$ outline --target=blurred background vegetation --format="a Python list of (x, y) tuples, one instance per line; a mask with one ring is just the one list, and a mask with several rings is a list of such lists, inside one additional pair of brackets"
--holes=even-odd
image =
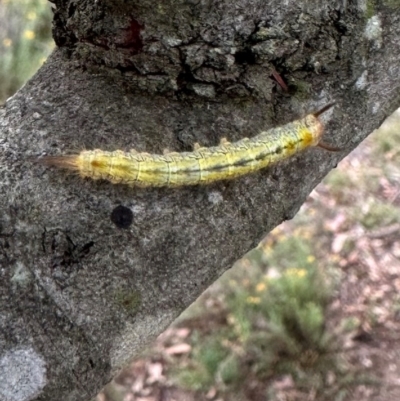
[(50, 3), (44, 0), (0, 0), (0, 105), (4, 102), (6, 98), (10, 96), (18, 90), (36, 71), (45, 60), (50, 53), (54, 45), (51, 36), (51, 14)]
[[(97, 396), (97, 401), (222, 400), (400, 400), (400, 364), (399, 339), (396, 333), (400, 333), (400, 246), (398, 241), (400, 228), (400, 115), (398, 111), (334, 170), (326, 178), (311, 195), (296, 217), (275, 229), (204, 294), (147, 350)], [(50, 4), (45, 0), (0, 0), (0, 104), (21, 87), (46, 59), (52, 49)]]

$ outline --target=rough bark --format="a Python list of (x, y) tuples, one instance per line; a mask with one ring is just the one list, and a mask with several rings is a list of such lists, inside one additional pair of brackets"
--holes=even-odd
[[(400, 83), (400, 2), (393, 0), (323, 2), (267, 0), (55, 0), (54, 35), (58, 48), (40, 70), (0, 111), (0, 400), (12, 401), (43, 400), (86, 400), (95, 395), (106, 382), (149, 341), (164, 330), (196, 297), (269, 231), (284, 220), (293, 217), (309, 193), (333, 167), (399, 105)], [(125, 149), (158, 152), (167, 147), (178, 151), (189, 150), (195, 141), (207, 146), (216, 144), (221, 136), (233, 140), (257, 134), (261, 129), (291, 121), (334, 100), (337, 106), (327, 116), (326, 141), (347, 148), (338, 154), (312, 149), (267, 170), (235, 180), (207, 186), (175, 189), (139, 189), (86, 180), (32, 164), (28, 157), (44, 154), (59, 154), (84, 148)], [(276, 70), (287, 83), (290, 91), (285, 92), (272, 77)]]

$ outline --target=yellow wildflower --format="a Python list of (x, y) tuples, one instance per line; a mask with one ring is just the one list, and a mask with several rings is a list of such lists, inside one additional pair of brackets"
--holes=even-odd
[(10, 47), (12, 44), (12, 40), (10, 38), (6, 38), (2, 40), (4, 41), (2, 42), (4, 47)]
[(313, 263), (315, 260), (315, 256), (311, 255), (310, 254), (307, 258), (307, 262), (309, 263)]
[(304, 269), (292, 268), (290, 268), (286, 270), (285, 273), (286, 276), (296, 276), (300, 278), (301, 278), (307, 275), (307, 271)]
[(246, 303), (253, 304), (259, 304), (261, 301), (260, 297), (255, 297), (249, 296), (246, 301), (248, 302)]
[(310, 216), (312, 216), (316, 215), (317, 211), (315, 208), (309, 208), (308, 211), (307, 211)]
[(27, 13), (27, 19), (30, 20), (35, 20), (36, 18), (36, 13), (33, 11), (31, 11)]
[(25, 39), (32, 40), (35, 38), (35, 32), (31, 30), (25, 30), (23, 35)]
[(295, 268), (289, 268), (285, 270), (284, 274), (287, 276), (292, 276), (296, 275), (296, 273), (297, 269)]
[(262, 282), (258, 283), (256, 286), (256, 290), (257, 292), (261, 292), (265, 290), (266, 288), (266, 284)]
[(272, 241), (268, 241), (264, 243), (260, 243), (258, 247), (257, 248), (262, 250), (267, 256), (271, 254), (273, 250), (272, 245)]

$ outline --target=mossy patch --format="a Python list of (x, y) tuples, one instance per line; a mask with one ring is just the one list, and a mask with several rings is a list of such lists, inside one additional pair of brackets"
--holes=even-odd
[(304, 101), (308, 99), (309, 99), (311, 90), (311, 84), (305, 81), (299, 81), (297, 80), (289, 83), (289, 88), (290, 90), (298, 100)]
[(124, 310), (130, 314), (136, 314), (142, 302), (142, 298), (141, 294), (137, 291), (133, 290), (134, 291), (124, 291), (117, 293), (115, 298), (118, 305), (122, 306)]
[(375, 14), (375, 4), (374, 0), (369, 0), (367, 1), (366, 10), (366, 18), (368, 19), (374, 16)]
[(400, 0), (385, 0), (383, 3), (388, 7), (392, 8), (393, 9), (400, 9)]

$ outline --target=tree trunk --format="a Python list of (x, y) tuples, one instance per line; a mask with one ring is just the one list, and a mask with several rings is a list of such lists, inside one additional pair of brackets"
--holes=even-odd
[[(55, 0), (54, 35), (58, 48), (38, 72), (0, 111), (0, 401), (50, 400), (86, 400), (96, 394), (122, 366), (168, 326), (207, 287), (276, 225), (293, 217), (310, 192), (337, 163), (399, 106), (400, 82), (400, 2), (385, 0), (368, 1), (358, 0), (320, 2), (269, 0)], [(336, 154), (313, 148), (264, 171), (213, 185), (170, 189), (143, 189), (84, 179), (32, 163), (30, 156), (66, 154), (84, 149), (131, 149), (160, 154), (165, 147), (178, 152), (190, 150), (194, 142), (212, 147), (224, 136), (233, 141), (259, 133), (263, 129), (289, 122), (334, 101), (336, 105), (325, 117), (327, 124), (325, 141), (346, 149)]]

